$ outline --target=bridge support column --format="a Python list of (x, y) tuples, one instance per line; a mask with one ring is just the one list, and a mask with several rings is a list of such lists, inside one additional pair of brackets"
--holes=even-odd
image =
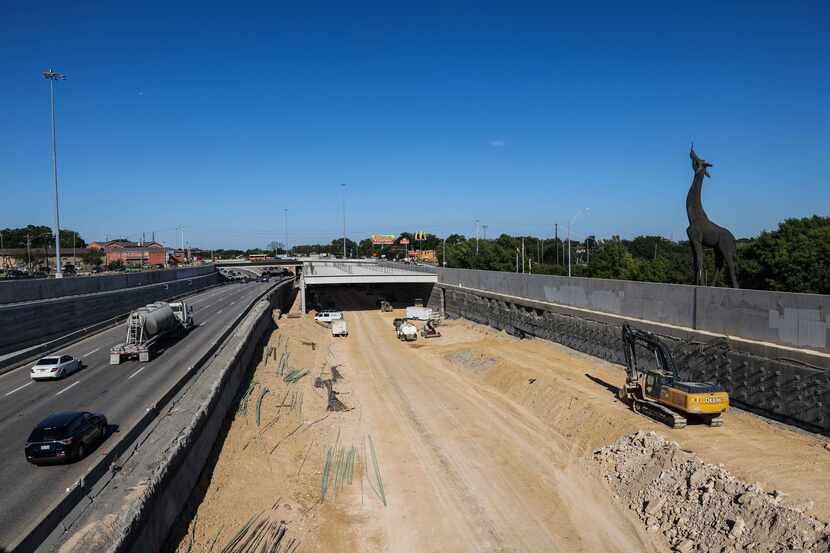
[(306, 313), (306, 288), (304, 279), (301, 275), (300, 282), (300, 288), (301, 308), (302, 314), (305, 315)]

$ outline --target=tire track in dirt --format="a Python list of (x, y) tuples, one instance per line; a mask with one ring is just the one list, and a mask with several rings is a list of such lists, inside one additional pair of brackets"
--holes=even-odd
[[(516, 410), (517, 405), (503, 396), (479, 393), (478, 386), (436, 362), (435, 358), (408, 344), (397, 343), (382, 317), (374, 313), (361, 314), (360, 318), (367, 317), (359, 333), (372, 343), (364, 351), (371, 351), (378, 367), (382, 367), (399, 403), (434, 457), (461, 494), (462, 511), (475, 529), (484, 524), (489, 536), (498, 536), (501, 548), (519, 546), (528, 551), (551, 550), (560, 547), (567, 551), (582, 550), (626, 551), (650, 549), (633, 522), (602, 498), (608, 493), (600, 484), (573, 465), (566, 443), (531, 415)], [(453, 446), (453, 437), (444, 432), (435, 432), (430, 428), (462, 429), (472, 437)], [(607, 521), (603, 528), (586, 527), (585, 520), (601, 518)], [(390, 376), (390, 368), (402, 365), (406, 368)], [(392, 343), (384, 347), (380, 342), (386, 333)], [(426, 420), (417, 411), (428, 413)]]

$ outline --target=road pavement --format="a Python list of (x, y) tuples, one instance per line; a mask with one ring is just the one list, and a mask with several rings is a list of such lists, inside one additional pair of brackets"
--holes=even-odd
[[(148, 363), (131, 361), (109, 366), (109, 348), (124, 339), (126, 328), (123, 324), (58, 350), (82, 359), (83, 369), (60, 380), (35, 382), (29, 379), (30, 364), (0, 376), (0, 520), (0, 551), (4, 550), (44, 513), (99, 458), (104, 455), (191, 366), (220, 337), (222, 333), (270, 283), (236, 283), (207, 290), (189, 297), (187, 301), (196, 308), (193, 314), (195, 326), (184, 338), (168, 345)], [(73, 464), (37, 467), (26, 462), (24, 451), (26, 439), (34, 426), (53, 412), (83, 410), (103, 413), (108, 419), (112, 432), (106, 441), (80, 461)]]

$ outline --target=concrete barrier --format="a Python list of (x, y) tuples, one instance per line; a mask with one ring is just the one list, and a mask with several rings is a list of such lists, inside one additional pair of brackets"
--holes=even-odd
[[(218, 283), (221, 277), (216, 270), (203, 274), (195, 273), (184, 273), (180, 279), (158, 282), (89, 294), (68, 296), (24, 303), (0, 305), (0, 351), (0, 355), (37, 345), (84, 328), (90, 327), (109, 319), (126, 314), (137, 307), (201, 289)], [(143, 282), (163, 277), (145, 277), (138, 279)]]
[[(175, 383), (126, 435), (77, 482), (10, 550), (15, 553), (35, 551), (40, 545), (49, 550), (57, 549), (56, 543), (67, 541), (75, 545), (66, 545), (62, 551), (110, 551), (126, 550), (137, 532), (151, 524), (142, 517), (150, 516), (175, 519), (182, 510), (179, 503), (172, 514), (165, 510), (165, 503), (159, 507), (163, 512), (154, 512), (155, 500), (183, 503), (189, 495), (192, 485), (180, 496), (176, 495), (182, 485), (197, 478), (201, 469), (197, 468), (193, 479), (180, 471), (182, 456), (192, 460), (190, 434), (170, 434), (173, 420), (202, 436), (205, 423), (219, 416), (219, 423), (224, 417), (210, 398), (226, 397), (228, 378), (218, 383), (213, 377), (218, 373), (227, 377), (227, 369), (251, 358), (256, 351), (255, 342), (263, 336), (269, 325), (271, 305), (287, 303), (293, 288), (293, 280), (285, 280), (272, 288), (231, 323), (220, 339), (198, 359), (187, 373)], [(139, 476), (145, 478), (156, 477), (161, 469), (175, 469), (175, 474), (163, 471), (167, 476), (181, 478), (181, 482), (166, 480), (154, 486), (141, 479), (139, 487), (148, 492), (148, 502), (128, 500), (117, 483), (101, 479)], [(72, 524), (80, 524), (80, 517), (92, 516), (92, 520), (98, 523), (112, 518), (97, 513), (111, 514), (115, 509), (113, 502), (124, 502), (130, 513), (123, 526), (105, 523), (106, 531), (97, 526), (82, 527), (90, 531), (75, 542), (71, 532)], [(208, 453), (217, 434), (206, 434), (204, 438), (210, 442)], [(160, 551), (160, 545), (149, 545), (141, 551)], [(170, 449), (157, 443), (154, 439), (169, 440)], [(94, 500), (90, 506), (82, 505), (84, 499)], [(157, 420), (163, 408), (167, 416)], [(64, 521), (71, 513), (74, 517), (72, 522)], [(55, 530), (62, 521), (66, 522), (61, 530)], [(141, 447), (147, 443), (153, 443), (153, 447)], [(114, 492), (114, 497), (104, 495)]]
[(57, 279), (12, 280), (0, 282), (0, 305), (34, 301), (77, 295), (92, 294), (103, 292), (203, 276), (216, 272), (216, 268), (211, 266), (151, 271), (83, 277), (76, 277)]
[(412, 266), (412, 270), (437, 272), (440, 284), (445, 284), (601, 312), (751, 340), (830, 353), (830, 296), (824, 295), (692, 286), (604, 279), (521, 274), (506, 272)]

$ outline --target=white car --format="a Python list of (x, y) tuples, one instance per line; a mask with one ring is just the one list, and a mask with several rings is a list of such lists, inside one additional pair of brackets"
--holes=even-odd
[(343, 318), (342, 312), (336, 311), (325, 311), (318, 313), (315, 317), (315, 321), (326, 322), (330, 322), (335, 320), (339, 320)]
[(68, 355), (62, 355), (58, 356), (52, 356), (41, 358), (31, 369), (30, 374), (31, 380), (50, 379), (58, 379), (77, 371), (81, 369), (81, 361)]

